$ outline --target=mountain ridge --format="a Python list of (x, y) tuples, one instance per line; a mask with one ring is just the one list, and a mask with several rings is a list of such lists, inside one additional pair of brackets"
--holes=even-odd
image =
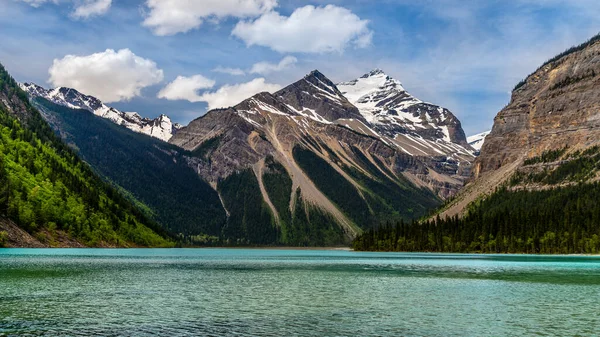
[[(459, 162), (439, 151), (436, 156), (408, 154), (393, 141), (374, 130), (359, 109), (350, 102), (330, 80), (317, 70), (277, 92), (257, 94), (232, 107), (212, 110), (196, 119), (176, 133), (170, 142), (191, 152), (195, 157), (190, 159), (190, 165), (219, 192), (230, 217), (228, 228), (252, 228), (265, 233), (265, 238), (286, 237), (286, 232), (295, 231), (299, 206), (309, 213), (331, 216), (347, 238), (352, 238), (363, 230), (377, 226), (387, 218), (406, 219), (425, 214), (426, 210), (439, 202), (439, 198), (451, 195), (462, 186)], [(237, 209), (236, 204), (250, 202), (251, 199), (257, 209), (264, 209), (254, 217), (264, 217), (263, 223), (272, 223), (266, 227), (243, 222), (249, 216)], [(286, 192), (276, 197), (270, 194), (274, 187), (268, 184), (265, 174), (272, 171), (277, 166), (277, 179), (289, 182)], [(234, 182), (250, 194), (231, 195), (228, 185)], [(474, 156), (460, 145), (454, 144), (466, 158), (465, 164)], [(449, 150), (451, 146), (442, 139), (437, 143)], [(286, 202), (281, 202), (282, 195), (287, 195)], [(329, 234), (335, 236), (340, 234), (335, 230)], [(313, 228), (318, 232), (324, 228)], [(343, 189), (344, 197), (339, 194)]]
[(110, 120), (117, 125), (122, 125), (135, 132), (142, 133), (157, 138), (166, 142), (172, 137), (173, 133), (183, 126), (176, 123), (172, 123), (170, 118), (166, 115), (162, 114), (156, 118), (152, 119), (140, 116), (137, 112), (123, 112), (108, 106), (95, 97), (84, 94), (72, 88), (60, 87), (48, 90), (34, 83), (20, 83), (19, 86), (30, 95), (34, 97), (41, 97), (56, 104), (76, 109), (81, 109), (89, 111), (96, 115)]

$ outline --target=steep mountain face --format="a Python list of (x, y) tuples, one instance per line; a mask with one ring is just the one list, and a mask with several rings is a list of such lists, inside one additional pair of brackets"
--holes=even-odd
[(54, 134), (37, 109), (31, 105), (26, 95), (0, 64), (0, 231), (3, 239), (0, 245), (35, 247), (71, 247), (94, 246), (108, 247), (135, 246), (169, 246), (173, 243), (158, 226), (110, 185), (102, 181), (87, 164), (80, 160), (78, 156)]
[(467, 137), (467, 141), (472, 148), (479, 153), (484, 143), (485, 139), (489, 133), (492, 131), (487, 131)]
[(188, 238), (198, 235), (208, 235), (214, 238), (218, 237), (225, 222), (225, 214), (217, 193), (188, 166), (186, 151), (152, 137), (129, 130), (84, 110), (70, 108), (55, 104), (41, 97), (36, 97), (31, 101), (40, 111), (44, 118), (61, 138), (75, 149), (79, 155), (110, 183), (117, 186), (132, 200), (141, 206), (149, 216), (170, 232)]
[(364, 119), (370, 123), (375, 131), (383, 136), (387, 137), (390, 142), (394, 143), (403, 151), (412, 155), (430, 156), (443, 155), (454, 157), (467, 163), (474, 159), (460, 122), (449, 110), (417, 99), (406, 91), (400, 82), (387, 75), (380, 69), (376, 69), (352, 81), (340, 83), (337, 86), (344, 96), (358, 108)]
[(487, 137), (482, 149), (482, 154), (477, 160), (474, 172), (476, 177), (483, 175), (515, 162), (539, 155), (545, 151), (566, 147), (574, 150), (592, 146), (600, 142), (600, 81), (600, 41), (596, 41), (583, 48), (544, 65), (526, 79), (524, 83), (514, 91), (510, 103), (495, 117), (493, 129)]
[(110, 120), (116, 124), (124, 126), (132, 131), (145, 134), (168, 142), (172, 135), (182, 126), (176, 123), (172, 123), (169, 117), (165, 115), (161, 115), (154, 119), (145, 118), (134, 112), (122, 112), (114, 108), (107, 106), (95, 97), (83, 94), (74, 89), (70, 88), (61, 87), (49, 90), (32, 83), (19, 84), (21, 88), (33, 97), (41, 97), (53, 103), (74, 109), (81, 109), (89, 111), (96, 115)]
[(541, 190), (578, 183), (596, 181), (599, 176), (596, 152), (600, 142), (600, 35), (585, 43), (571, 49), (551, 59), (515, 87), (509, 104), (499, 112), (494, 120), (494, 124), (481, 149), (481, 154), (475, 162), (473, 172), (474, 180), (464, 188), (456, 200), (442, 215), (462, 214), (470, 202), (478, 199), (483, 194), (491, 194), (499, 185), (508, 184), (514, 189)]
[[(441, 152), (435, 156), (406, 153), (390, 136), (380, 134), (360, 110), (350, 102), (334, 84), (317, 70), (299, 81), (275, 93), (260, 93), (231, 108), (214, 110), (195, 120), (175, 134), (170, 142), (191, 152), (194, 157), (189, 159), (189, 164), (219, 192), (228, 213), (228, 222), (224, 230), (232, 238), (240, 240), (260, 233), (252, 242), (278, 242), (286, 244), (312, 244), (309, 238), (326, 238), (326, 244), (341, 243), (365, 229), (375, 227), (382, 222), (419, 217), (440, 202), (438, 195), (443, 197), (453, 193), (462, 185), (459, 161)], [(472, 161), (473, 155), (460, 144), (432, 140), (428, 142), (442, 144), (450, 153), (451, 143), (461, 150), (460, 155)], [(428, 145), (418, 133), (408, 135)], [(466, 140), (461, 130), (456, 141)], [(446, 111), (444, 121), (452, 119)], [(335, 223), (334, 227), (323, 225)]]

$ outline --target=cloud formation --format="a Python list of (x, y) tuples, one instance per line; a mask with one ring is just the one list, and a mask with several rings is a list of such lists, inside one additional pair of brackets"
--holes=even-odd
[(235, 76), (241, 76), (245, 75), (245, 71), (239, 68), (234, 68), (218, 66), (211, 71), (215, 72), (227, 74)]
[(82, 1), (77, 1), (78, 5), (76, 6), (72, 16), (76, 18), (87, 18), (98, 15), (102, 15), (108, 12), (112, 4), (112, 0), (86, 0)]
[(164, 36), (187, 32), (198, 27), (207, 19), (214, 19), (218, 20), (227, 17), (245, 18), (258, 16), (271, 10), (277, 6), (277, 0), (204, 0), (200, 1), (182, 0), (146, 0), (146, 6), (150, 10), (144, 21), (143, 25), (152, 29), (155, 35)]
[(297, 63), (297, 58), (292, 56), (286, 56), (278, 63), (260, 62), (253, 65), (249, 73), (265, 75), (270, 73), (275, 72), (281, 71), (290, 67), (291, 67)]
[(212, 88), (215, 84), (215, 81), (207, 78), (201, 75), (196, 75), (189, 77), (179, 76), (165, 87), (158, 93), (157, 97), (169, 100), (187, 100), (191, 102), (197, 102), (202, 101), (202, 97), (198, 93), (199, 90)]
[(273, 11), (266, 13), (254, 21), (240, 21), (231, 33), (245, 42), (248, 47), (256, 45), (268, 47), (280, 53), (291, 53), (295, 52), (312, 53), (341, 52), (351, 44), (361, 48), (368, 46), (371, 42), (372, 32), (368, 27), (370, 21), (362, 19), (346, 8), (330, 5), (319, 7), (309, 5), (296, 9), (288, 18)]
[[(74, 5), (74, 9), (72, 13), (71, 12), (71, 17), (77, 19), (85, 19), (94, 16), (106, 14), (109, 10), (112, 4), (112, 0), (71, 0)], [(58, 4), (60, 0), (19, 0), (37, 8), (46, 3)]]
[(117, 52), (108, 48), (106, 51), (85, 56), (67, 55), (61, 59), (55, 59), (49, 70), (50, 78), (48, 82), (57, 87), (61, 86), (74, 88), (83, 93), (92, 95), (107, 103), (127, 100), (140, 95), (143, 88), (161, 82), (164, 76), (162, 70), (157, 67), (156, 63), (151, 60), (140, 57), (136, 55), (128, 49), (122, 49)]
[(26, 3), (32, 6), (32, 7), (36, 7), (36, 8), (47, 2), (51, 2), (56, 3), (58, 2), (55, 0), (21, 0), (21, 1)]
[(235, 105), (248, 98), (260, 92), (273, 92), (279, 90), (282, 86), (275, 84), (267, 83), (264, 78), (257, 78), (249, 82), (232, 85), (225, 85), (214, 92), (206, 92), (200, 96), (199, 101), (208, 102), (208, 109), (225, 108)]

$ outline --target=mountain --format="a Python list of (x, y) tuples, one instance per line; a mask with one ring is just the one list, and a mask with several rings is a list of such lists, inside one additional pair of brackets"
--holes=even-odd
[(485, 140), (480, 155), (475, 161), (472, 180), (459, 195), (441, 209), (438, 216), (416, 226), (402, 223), (378, 232), (370, 232), (355, 241), (355, 249), (414, 250), (449, 252), (596, 254), (600, 253), (600, 122), (600, 34), (550, 59), (515, 87), (509, 104), (496, 115), (492, 130)]
[[(453, 116), (440, 107), (438, 116), (441, 130), (448, 130), (449, 141), (443, 141), (444, 132), (432, 128), (422, 134), (398, 128), (396, 138), (390, 131), (385, 135), (378, 132), (362, 111), (349, 101), (339, 88), (319, 71), (313, 71), (302, 79), (274, 93), (260, 93), (231, 108), (213, 110), (178, 131), (169, 142), (191, 152), (195, 156), (191, 166), (218, 192), (229, 216), (222, 235), (236, 242), (269, 243), (274, 242), (291, 245), (331, 245), (345, 242), (364, 230), (376, 227), (385, 222), (422, 216), (441, 202), (439, 198), (454, 194), (462, 184), (459, 157), (464, 157), (465, 166), (473, 158), (465, 138), (459, 123), (450, 126)], [(435, 144), (454, 156), (438, 151), (405, 152), (397, 139), (405, 136), (425, 148)]]
[(89, 111), (98, 116), (108, 119), (118, 125), (122, 125), (133, 131), (151, 136), (162, 140), (166, 142), (172, 137), (173, 133), (177, 131), (182, 126), (176, 123), (172, 123), (169, 117), (163, 114), (154, 119), (145, 118), (134, 112), (122, 112), (114, 108), (107, 106), (95, 97), (83, 94), (76, 90), (71, 88), (61, 87), (49, 90), (32, 83), (24, 83), (19, 86), (30, 95), (34, 97), (41, 97), (53, 103), (74, 109), (81, 109)]
[(91, 246), (112, 247), (151, 246), (172, 246), (172, 241), (156, 223), (145, 216), (142, 212), (115, 189), (101, 180), (85, 162), (81, 161), (77, 155), (55, 135), (38, 111), (28, 102), (27, 95), (0, 64), (0, 246), (34, 246), (38, 247), (61, 246), (72, 247)]
[[(555, 171), (572, 159), (577, 158), (588, 149), (600, 144), (600, 126), (597, 122), (600, 103), (600, 92), (598, 84), (599, 68), (596, 55), (600, 50), (600, 34), (581, 45), (570, 49), (546, 62), (514, 88), (509, 104), (498, 113), (494, 120), (494, 124), (481, 149), (481, 154), (474, 163), (473, 176), (474, 180), (466, 186), (456, 202), (443, 213), (443, 215), (462, 214), (470, 202), (479, 198), (482, 193), (490, 194), (499, 186), (511, 180), (517, 172), (524, 175), (537, 174), (539, 170)], [(540, 181), (523, 185), (543, 187), (547, 182)], [(593, 179), (592, 173), (586, 179)]]
[(427, 156), (445, 155), (469, 164), (474, 158), (473, 150), (468, 143), (460, 122), (449, 110), (417, 99), (406, 91), (400, 82), (387, 75), (381, 69), (376, 69), (357, 79), (337, 84), (339, 89), (348, 100), (358, 108), (361, 115), (373, 128), (378, 134), (385, 136), (386, 140), (410, 155)]
[(200, 235), (210, 236), (212, 241), (219, 237), (226, 216), (217, 193), (207, 183), (202, 180), (188, 164), (189, 153), (175, 146), (149, 136), (135, 132), (115, 124), (111, 121), (97, 116), (87, 110), (75, 109), (55, 104), (41, 97), (34, 97), (32, 101), (55, 132), (68, 144), (99, 174), (107, 181), (121, 190), (132, 200), (143, 208), (148, 216), (170, 232), (188, 238)]
[(57, 134), (66, 142), (109, 183), (123, 193), (149, 217), (185, 241), (199, 243), (324, 246), (345, 244), (361, 232), (390, 221), (406, 220), (423, 216), (461, 188), (474, 157), (458, 121), (448, 110), (421, 102), (412, 121), (403, 120), (404, 127), (399, 127), (400, 119), (390, 121), (394, 128), (370, 121), (365, 112), (353, 104), (336, 85), (320, 72), (313, 71), (302, 79), (274, 93), (259, 93), (230, 108), (213, 110), (177, 131), (167, 143), (118, 126), (125, 123), (118, 118), (132, 117), (74, 90), (61, 88), (48, 91), (30, 84), (25, 84), (34, 104)]
[(484, 143), (485, 139), (489, 133), (492, 131), (487, 131), (467, 137), (467, 141), (472, 148), (479, 153)]

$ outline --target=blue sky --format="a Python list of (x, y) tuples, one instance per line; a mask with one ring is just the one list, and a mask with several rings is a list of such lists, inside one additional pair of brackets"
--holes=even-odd
[[(279, 0), (201, 0), (194, 2), (173, 0), (0, 0), (0, 61), (18, 81), (37, 83), (44, 86), (67, 85), (96, 96), (125, 111), (135, 111), (150, 118), (164, 112), (183, 125), (204, 114), (209, 106), (214, 107), (237, 100), (256, 90), (273, 90), (293, 82), (314, 69), (318, 69), (335, 82), (353, 79), (377, 67), (401, 81), (406, 89), (418, 98), (449, 108), (459, 117), (468, 135), (489, 129), (497, 112), (508, 103), (512, 87), (547, 59), (569, 47), (582, 42), (600, 32), (600, 2), (584, 0), (561, 1), (555, 0), (470, 1), (460, 0), (414, 1), (392, 0), (319, 1)], [(215, 70), (228, 68), (230, 73)]]

